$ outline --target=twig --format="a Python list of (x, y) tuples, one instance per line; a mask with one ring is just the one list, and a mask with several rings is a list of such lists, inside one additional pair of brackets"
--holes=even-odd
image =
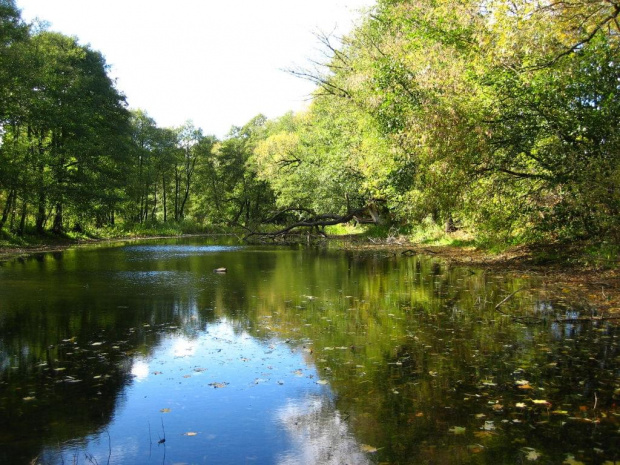
[[(516, 294), (522, 290), (526, 288), (522, 287), (518, 289), (510, 294), (506, 297), (500, 302), (495, 306), (495, 310), (499, 311), (501, 313), (506, 315), (507, 314), (499, 310), (499, 307), (502, 305)], [(512, 315), (508, 315), (509, 316), (511, 316)]]
[(592, 316), (590, 317), (583, 317), (571, 318), (559, 319), (553, 320), (557, 323), (573, 323), (598, 321), (602, 321), (619, 320), (620, 316), (614, 316), (600, 317)]
[(150, 420), (148, 421), (149, 435), (149, 459), (150, 459), (152, 451), (152, 438), (151, 431)]
[(516, 290), (510, 294), (495, 306), (495, 310), (503, 315), (507, 316), (515, 320), (519, 320), (526, 324), (530, 323), (532, 324), (539, 323), (543, 321), (541, 318), (533, 316), (518, 316), (507, 313), (503, 311), (498, 308), (520, 291), (525, 289), (525, 286)]
[(164, 425), (163, 418), (161, 418), (161, 422), (163, 434), (163, 438), (160, 437), (159, 442), (158, 440), (158, 445), (160, 444), (164, 444), (165, 447), (166, 438), (165, 435), (165, 430)]
[(110, 430), (106, 429), (106, 433), (108, 437), (108, 445), (109, 453), (107, 463), (108, 465), (110, 464), (111, 454), (112, 456), (111, 440), (110, 436), (109, 431)]

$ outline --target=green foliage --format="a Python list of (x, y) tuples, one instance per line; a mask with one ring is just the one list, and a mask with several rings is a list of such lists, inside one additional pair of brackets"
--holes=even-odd
[(194, 209), (196, 216), (214, 224), (225, 224), (231, 227), (251, 228), (269, 216), (274, 207), (274, 198), (272, 192), (264, 181), (257, 178), (250, 160), (255, 146), (264, 136), (266, 118), (259, 114), (242, 127), (234, 127), (226, 139), (213, 145), (212, 154), (206, 163), (200, 166), (197, 173), (198, 182), (202, 188), (201, 196)]
[(321, 72), (309, 76), (319, 86), (307, 111), (270, 120), (260, 114), (219, 142), (189, 122), (179, 128), (160, 128), (144, 111), (127, 112), (123, 97), (114, 87), (101, 54), (77, 43), (76, 39), (44, 31), (35, 32), (23, 23), (13, 1), (0, 2), (0, 228), (22, 235), (30, 228), (60, 233), (112, 226), (117, 222), (144, 224), (190, 221), (201, 226), (213, 224), (249, 229), (288, 222), (323, 214), (335, 216), (366, 208), (376, 221), (413, 227), (417, 238), (443, 243), (453, 240), (433, 227), (453, 219), (480, 243), (494, 247), (513, 243), (588, 240), (620, 243), (620, 128), (618, 8), (615, 2), (541, 5), (525, 1), (382, 0), (354, 31), (334, 45), (332, 37), (322, 37), (329, 59)]
[(106, 226), (95, 230), (95, 234), (100, 238), (148, 237), (167, 236), (178, 236), (188, 234), (204, 234), (221, 233), (223, 231), (215, 227), (206, 227), (191, 220), (184, 220), (180, 222), (170, 221), (165, 223), (161, 222), (145, 222), (141, 223), (129, 222)]
[[(597, 8), (587, 3), (566, 7), (563, 3), (543, 7), (527, 2), (455, 2), (440, 1), (380, 2), (371, 16), (347, 38), (326, 66), (328, 73), (316, 79), (323, 84), (314, 100), (330, 107), (332, 122), (352, 114), (369, 129), (361, 135), (382, 141), (383, 172), (364, 170), (363, 166), (377, 166), (369, 152), (362, 152), (359, 158), (348, 157), (337, 164), (360, 173), (359, 186), (373, 182), (374, 196), (385, 201), (394, 219), (420, 225), (425, 237), (425, 219), (431, 217), (433, 224), (457, 217), (460, 226), (477, 235), (481, 243), (494, 244), (604, 237), (617, 242), (620, 229), (618, 123), (620, 119), (618, 91), (618, 55), (617, 10), (610, 4)], [(283, 178), (279, 200), (298, 185), (307, 198), (319, 196), (338, 205), (339, 190), (323, 183), (318, 189), (307, 183), (310, 176), (304, 173), (294, 184)], [(344, 135), (332, 132), (328, 146), (351, 145)], [(321, 125), (321, 118), (310, 112), (308, 126)], [(288, 132), (289, 142), (302, 135), (302, 131)], [(331, 150), (326, 158), (335, 159)]]

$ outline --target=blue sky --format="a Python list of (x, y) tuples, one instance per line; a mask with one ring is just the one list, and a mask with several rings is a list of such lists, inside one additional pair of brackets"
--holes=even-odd
[(48, 29), (77, 37), (80, 41), (103, 53), (111, 67), (111, 76), (117, 79), (117, 87), (126, 95), (131, 108), (142, 108), (163, 127), (178, 126), (190, 119), (206, 133), (223, 137), (233, 125), (243, 125), (259, 112), (273, 118), (290, 110), (297, 111), (303, 108), (313, 88), (313, 84), (284, 73), (283, 69), (308, 65), (307, 59), (320, 57), (320, 47), (313, 33), (320, 31), (341, 34), (348, 32), (359, 17), (358, 11), (374, 4), (374, 0), (179, 0), (174, 2), (157, 0), (16, 0), (24, 19), (28, 21), (38, 18), (51, 24)]

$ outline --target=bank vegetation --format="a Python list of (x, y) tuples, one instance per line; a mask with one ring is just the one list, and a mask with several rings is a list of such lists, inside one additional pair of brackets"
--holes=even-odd
[(289, 73), (317, 83), (308, 110), (271, 119), (258, 115), (220, 140), (189, 122), (177, 128), (160, 128), (145, 110), (131, 110), (109, 76), (104, 55), (72, 38), (24, 22), (12, 0), (0, 0), (0, 240), (5, 245), (22, 245), (41, 237), (72, 238), (122, 236), (141, 231), (178, 233), (233, 230), (251, 240), (278, 240), (293, 233), (316, 234), (364, 230), (367, 237), (377, 233), (429, 240), (421, 231), (443, 230), (443, 241), (499, 249), (520, 245), (594, 248), (599, 258), (616, 267), (620, 240), (620, 26), (617, 0), (592, 1), (380, 0), (364, 16), (347, 37), (319, 36), (326, 58), (313, 69), (292, 69)]

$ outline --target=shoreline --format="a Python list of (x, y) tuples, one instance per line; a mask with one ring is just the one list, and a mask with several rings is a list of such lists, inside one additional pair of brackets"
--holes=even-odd
[[(574, 263), (570, 263), (566, 260), (545, 263), (536, 258), (537, 250), (524, 246), (513, 247), (501, 253), (493, 254), (471, 247), (444, 246), (426, 245), (400, 241), (392, 243), (359, 244), (343, 249), (384, 253), (389, 257), (413, 255), (423, 255), (437, 258), (449, 266), (469, 267), (479, 269), (490, 274), (500, 274), (517, 278), (537, 278), (541, 283), (542, 291), (546, 296), (558, 301), (572, 302), (581, 306), (598, 310), (604, 316), (620, 317), (620, 267), (609, 267), (601, 268)], [(571, 257), (569, 252), (566, 258)]]
[(168, 239), (198, 237), (225, 236), (229, 236), (232, 234), (224, 234), (215, 233), (211, 234), (193, 234), (171, 235), (137, 236), (84, 239), (73, 240), (69, 239), (60, 240), (56, 243), (52, 242), (48, 244), (25, 246), (0, 246), (0, 262), (6, 261), (35, 254), (46, 253), (61, 252), (74, 247), (86, 247), (109, 243), (128, 242), (142, 240), (147, 240)]
[[(620, 267), (599, 268), (575, 263), (570, 263), (566, 260), (546, 263), (536, 259), (535, 253), (540, 251), (524, 246), (513, 247), (501, 253), (495, 254), (471, 247), (443, 246), (418, 244), (403, 240), (392, 241), (388, 240), (369, 241), (345, 236), (330, 236), (325, 241), (338, 249), (362, 253), (380, 253), (387, 259), (397, 257), (423, 255), (436, 258), (442, 261), (448, 266), (460, 266), (481, 269), (486, 273), (501, 274), (517, 278), (522, 277), (535, 278), (540, 281), (545, 294), (558, 300), (575, 302), (595, 309), (606, 315), (620, 316)], [(70, 241), (59, 243), (18, 247), (0, 246), (0, 263), (41, 253), (61, 252), (74, 247), (87, 247), (101, 244), (145, 240), (168, 239), (196, 237), (230, 236), (230, 234), (185, 234), (174, 236), (140, 236)]]

